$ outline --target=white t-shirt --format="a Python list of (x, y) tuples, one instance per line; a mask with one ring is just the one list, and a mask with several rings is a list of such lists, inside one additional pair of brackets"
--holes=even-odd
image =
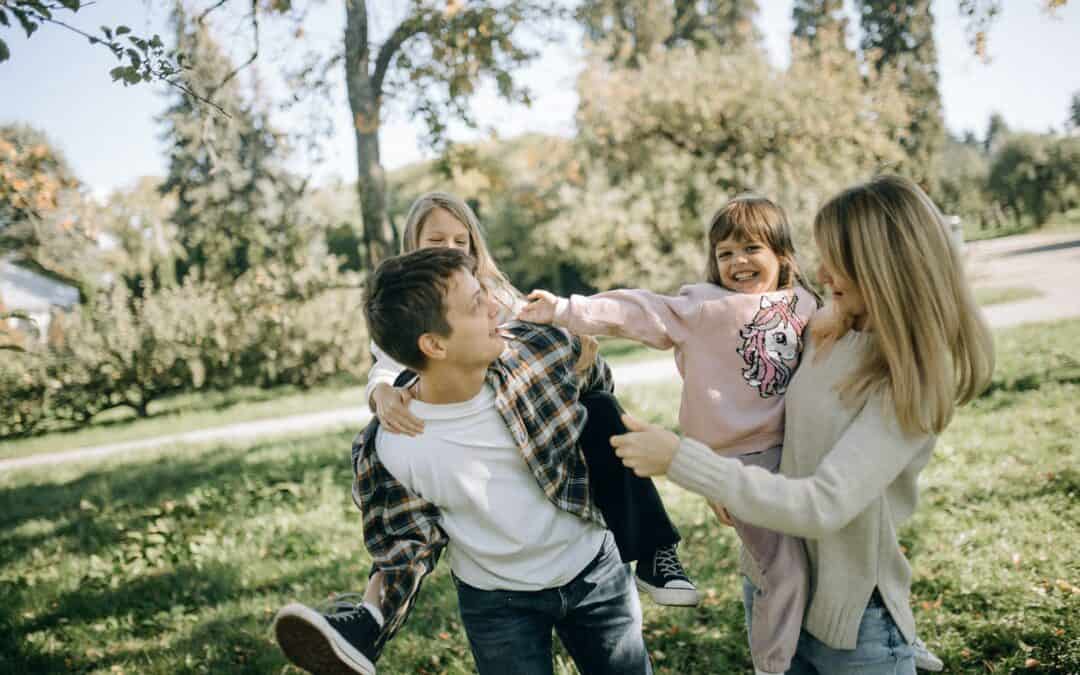
[(410, 410), (425, 423), (424, 433), (415, 437), (393, 434), (380, 427), (375, 441), (379, 458), (391, 474), (406, 487), (440, 509), (442, 526), (449, 538), (447, 553), (454, 575), (475, 588), (531, 591), (560, 586), (572, 580), (598, 554), (606, 530), (559, 508), (547, 499), (496, 408), (494, 391), (487, 383), (476, 397), (458, 404), (437, 405), (412, 400)]

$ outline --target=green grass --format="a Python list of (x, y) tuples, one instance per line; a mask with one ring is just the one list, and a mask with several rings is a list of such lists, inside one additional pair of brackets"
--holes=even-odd
[(1022, 286), (1018, 287), (988, 287), (976, 288), (974, 292), (976, 300), (981, 306), (1010, 303), (1042, 296), (1042, 292), (1032, 287)]
[[(315, 604), (333, 591), (362, 590), (369, 560), (362, 546), (359, 516), (349, 497), (348, 432), (248, 444), (160, 450), (94, 464), (66, 465), (0, 475), (0, 673), (293, 673), (274, 644), (269, 629), (275, 609), (293, 599)], [(1080, 320), (1016, 328), (999, 334), (999, 367), (989, 392), (959, 412), (923, 475), (920, 509), (900, 534), (914, 568), (914, 606), (920, 635), (946, 661), (948, 673), (1080, 673), (1080, 462), (1076, 450), (1080, 427), (1080, 365), (1075, 356)], [(661, 608), (644, 599), (646, 639), (659, 674), (749, 672), (733, 532), (717, 524), (701, 498), (660, 481), (666, 505), (685, 538), (680, 553), (706, 598), (698, 609)], [(410, 621), (379, 662), (380, 673), (472, 673), (474, 668), (458, 617), (453, 587), (445, 564), (427, 581)], [(677, 384), (625, 389), (624, 404), (639, 416), (674, 426)], [(573, 672), (561, 651), (557, 672)]]

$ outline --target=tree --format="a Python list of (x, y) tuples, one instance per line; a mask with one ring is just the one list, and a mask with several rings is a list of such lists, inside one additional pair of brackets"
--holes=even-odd
[(174, 193), (162, 194), (160, 178), (142, 177), (131, 189), (114, 191), (103, 204), (93, 209), (92, 216), (102, 230), (114, 243), (104, 254), (108, 266), (128, 287), (133, 297), (141, 298), (147, 290), (175, 284), (177, 262), (185, 256), (179, 243), (175, 225), (171, 219), (177, 207)]
[(759, 10), (756, 0), (665, 0), (658, 2), (651, 0), (583, 0), (577, 11), (578, 21), (583, 25), (587, 38), (602, 50), (607, 59), (632, 66), (638, 65), (640, 58), (657, 48), (669, 49), (688, 45), (700, 50), (710, 45), (735, 49), (749, 42), (759, 42), (761, 37), (754, 25), (754, 19)]
[(1020, 133), (1008, 135), (995, 155), (990, 166), (988, 185), (991, 194), (1008, 209), (1018, 221), (1029, 220), (1036, 226), (1045, 224), (1052, 215), (1080, 206), (1080, 138), (1045, 134)]
[(907, 161), (899, 168), (930, 188), (938, 175), (935, 167), (944, 139), (944, 122), (940, 95), (937, 56), (933, 33), (934, 20), (929, 0), (857, 0), (862, 32), (860, 46), (868, 62), (879, 73), (888, 68), (894, 69), (899, 74), (901, 90), (908, 96), (910, 124), (899, 139), (907, 152)]
[(169, 173), (160, 187), (161, 194), (174, 193), (177, 205), (171, 217), (183, 255), (176, 260), (177, 281), (194, 270), (204, 277), (227, 284), (267, 259), (286, 259), (305, 244), (302, 217), (295, 208), (304, 190), (304, 185), (286, 172), (282, 165), (287, 150), (263, 111), (246, 101), (237, 80), (226, 76), (235, 69), (204, 23), (190, 19), (179, 6), (173, 17), (176, 27), (178, 48), (187, 55), (192, 65), (182, 74), (186, 87), (216, 101), (228, 115), (200, 115), (189, 97), (178, 93), (162, 118), (167, 124), (166, 139), (170, 142)]
[(834, 34), (839, 35), (842, 42), (847, 30), (848, 21), (843, 12), (844, 0), (794, 0), (792, 15), (794, 24), (793, 33), (794, 37), (805, 40), (813, 45), (822, 34)]
[(436, 146), (444, 142), (447, 123), (452, 118), (473, 122), (467, 103), (482, 77), (494, 77), (500, 95), (508, 100), (529, 104), (531, 95), (514, 76), (514, 71), (537, 55), (519, 40), (522, 25), (538, 24), (559, 12), (551, 3), (537, 0), (506, 0), (502, 2), (478, 2), (410, 0), (404, 18), (390, 31), (388, 39), (375, 45), (370, 34), (370, 14), (366, 0), (350, 0), (346, 4), (346, 24), (344, 60), (349, 102), (354, 124), (358, 171), (358, 190), (362, 212), (366, 259), (370, 267), (395, 252), (396, 238), (386, 214), (386, 182), (381, 160), (378, 135), (387, 94), (409, 102), (410, 111), (425, 120), (429, 142)]
[(796, 53), (789, 70), (776, 69), (762, 50), (749, 46), (735, 52), (687, 47), (653, 51), (637, 68), (622, 67), (595, 55), (579, 79), (579, 171), (561, 188), (561, 213), (537, 232), (541, 245), (573, 263), (590, 283), (600, 288), (631, 284), (667, 291), (701, 276), (704, 265), (703, 224), (725, 200), (743, 191), (757, 191), (781, 203), (791, 216), (804, 252), (810, 242), (809, 221), (814, 209), (833, 192), (881, 167), (904, 159), (897, 131), (907, 126), (906, 110), (891, 71), (863, 76), (856, 55), (844, 49), (830, 49), (814, 60)]
[(1067, 125), (1071, 130), (1080, 130), (1080, 91), (1073, 94), (1069, 107)]
[(84, 296), (95, 283), (95, 275), (99, 270), (96, 226), (86, 214), (87, 206), (83, 199), (82, 186), (71, 170), (66, 160), (44, 133), (26, 125), (0, 125), (0, 252), (25, 266), (79, 288)]
[(983, 145), (984, 152), (988, 154), (992, 154), (996, 152), (1004, 138), (1009, 132), (1009, 128), (1003, 116), (999, 112), (994, 112), (990, 115), (984, 138)]
[[(482, 79), (493, 78), (504, 99), (528, 104), (529, 90), (515, 76), (515, 71), (538, 54), (522, 37), (524, 26), (542, 27), (563, 13), (558, 2), (549, 0), (409, 0), (395, 4), (402, 18), (388, 31), (386, 39), (378, 43), (372, 33), (372, 14), (367, 0), (347, 0), (344, 46), (307, 71), (324, 74), (329, 67), (343, 63), (356, 144), (357, 173), (367, 265), (373, 266), (394, 250), (395, 234), (386, 217), (385, 173), (381, 163), (378, 134), (387, 101), (397, 99), (426, 122), (428, 142), (439, 150), (445, 146), (447, 125), (452, 118), (472, 124), (468, 102)], [(217, 100), (218, 89), (190, 90), (184, 72), (197, 60), (184, 49), (167, 50), (158, 36), (144, 37), (133, 35), (127, 26), (102, 27), (102, 33), (92, 35), (61, 21), (62, 11), (76, 12), (87, 3), (83, 0), (64, 0), (54, 3), (31, 0), (9, 0), (5, 4), (30, 36), (42, 22), (61, 25), (113, 51), (122, 63), (111, 71), (114, 78), (128, 84), (149, 80), (161, 80), (183, 90), (194, 102), (212, 103), (219, 113), (228, 111)], [(223, 74), (220, 89), (242, 68), (258, 59), (260, 17), (265, 14), (291, 19), (295, 3), (288, 0), (250, 3), (248, 14), (254, 41), (253, 52), (245, 62)], [(217, 0), (198, 15), (197, 24), (225, 5), (236, 4), (236, 0)], [(7, 25), (7, 15), (0, 9), (0, 23)], [(0, 47), (0, 61), (7, 57), (6, 47)]]

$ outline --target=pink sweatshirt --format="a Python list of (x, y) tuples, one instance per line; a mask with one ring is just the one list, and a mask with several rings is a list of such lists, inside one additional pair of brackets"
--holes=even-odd
[(673, 349), (678, 370), (684, 379), (679, 418), (682, 434), (697, 439), (723, 455), (735, 455), (765, 450), (783, 443), (784, 395), (803, 350), (802, 331), (817, 308), (813, 295), (801, 288), (764, 294), (735, 293), (711, 282), (684, 286), (678, 296), (663, 296), (643, 290), (616, 290), (587, 297), (576, 295), (558, 302), (554, 322), (577, 334), (620, 336), (638, 341), (657, 349)]

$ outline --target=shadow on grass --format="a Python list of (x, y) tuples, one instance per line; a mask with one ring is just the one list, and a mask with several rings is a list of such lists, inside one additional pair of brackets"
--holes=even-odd
[[(315, 495), (328, 479), (341, 482), (343, 518), (348, 518), (348, 435), (331, 434), (310, 443), (312, 451), (294, 451), (281, 441), (237, 449), (220, 448), (191, 457), (137, 463), (89, 472), (70, 482), (23, 484), (0, 492), (0, 593), (0, 672), (29, 673), (89, 672), (127, 663), (151, 664), (147, 672), (271, 672), (285, 665), (275, 646), (268, 643), (272, 612), (298, 588), (320, 589), (319, 596), (294, 598), (315, 605), (330, 592), (363, 590), (367, 556), (357, 535), (354, 561), (317, 555), (305, 536), (290, 544), (291, 531), (277, 538), (275, 528), (262, 531), (269, 540), (261, 557), (301, 562), (300, 569), (244, 583), (244, 568), (256, 560), (197, 561), (187, 538), (238, 516), (246, 518), (280, 509), (303, 512), (305, 494)], [(158, 547), (167, 557), (159, 572), (150, 570), (130, 576), (118, 568), (110, 575), (108, 565), (129, 564), (128, 554), (144, 555), (150, 546), (127, 535), (151, 530), (164, 519), (171, 523)], [(99, 554), (107, 569), (82, 578), (57, 581), (48, 568), (65, 556)], [(424, 589), (430, 611), (446, 611), (448, 581), (440, 594), (437, 584)], [(120, 585), (109, 581), (122, 573), (124, 580)], [(220, 615), (240, 613), (231, 620)]]
[[(153, 462), (143, 462), (93, 471), (69, 482), (29, 483), (0, 491), (0, 566), (6, 566), (47, 543), (85, 554), (92, 554), (117, 544), (125, 538), (128, 532), (163, 514), (162, 506), (168, 502), (174, 505), (173, 517), (205, 518), (204, 509), (224, 509), (239, 490), (250, 492), (251, 484), (258, 485), (260, 493), (272, 494), (275, 483), (290, 486), (313, 472), (332, 469), (341, 474), (341, 482), (346, 492), (350, 480), (348, 435), (334, 435), (335, 442), (319, 452), (290, 454), (283, 458), (269, 457), (261, 461), (251, 461), (251, 457), (262, 449), (277, 447), (281, 442), (270, 441), (243, 448), (223, 447), (182, 458), (164, 456)], [(55, 529), (37, 534), (18, 534), (11, 532), (23, 524), (36, 519), (56, 524)], [(185, 499), (193, 495), (201, 498), (193, 505)]]

